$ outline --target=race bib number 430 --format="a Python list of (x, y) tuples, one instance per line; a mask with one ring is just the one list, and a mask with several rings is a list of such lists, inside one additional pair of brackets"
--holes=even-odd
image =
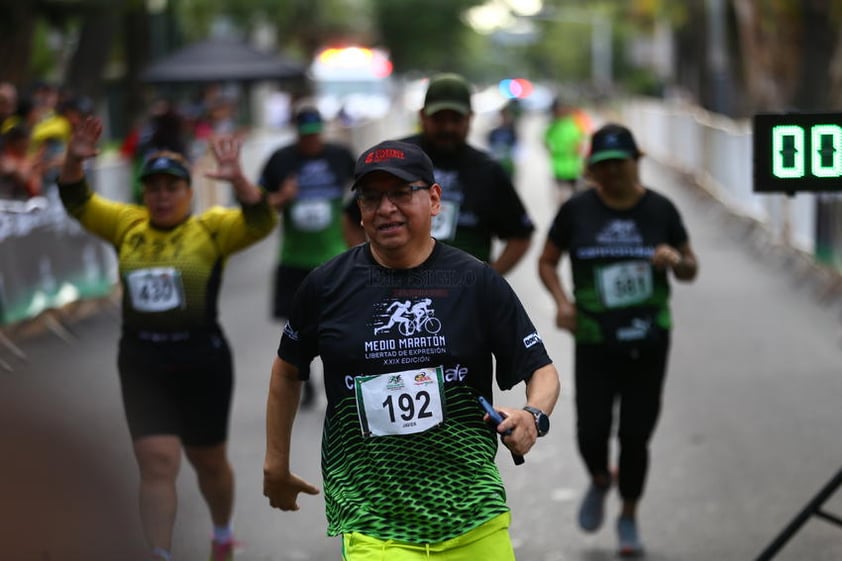
[(359, 376), (355, 378), (357, 408), (362, 432), (365, 437), (392, 435), (403, 435), (423, 432), (439, 425), (444, 421), (443, 368), (439, 367), (410, 370), (371, 376)]
[(126, 274), (126, 281), (132, 305), (135, 310), (143, 312), (160, 312), (183, 307), (183, 289), (179, 271), (171, 267), (158, 267), (136, 270)]

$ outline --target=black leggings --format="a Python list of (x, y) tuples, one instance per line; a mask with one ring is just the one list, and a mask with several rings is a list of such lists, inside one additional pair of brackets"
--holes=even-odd
[(611, 348), (600, 345), (576, 345), (575, 357), (576, 408), (577, 414), (577, 440), (580, 453), (591, 476), (609, 474), (609, 445), (614, 417), (614, 405), (619, 404), (619, 424), (617, 431), (620, 449), (618, 483), (620, 495), (625, 500), (634, 501), (642, 496), (649, 460), (649, 444), (659, 416), (669, 348), (669, 335), (665, 334), (664, 339), (656, 344), (629, 348)]

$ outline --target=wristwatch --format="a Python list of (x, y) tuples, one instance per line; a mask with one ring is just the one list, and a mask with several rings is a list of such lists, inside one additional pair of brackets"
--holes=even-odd
[(534, 416), (538, 437), (543, 437), (548, 433), (550, 426), (550, 421), (548, 416), (544, 412), (537, 408), (529, 406), (525, 406), (522, 408)]

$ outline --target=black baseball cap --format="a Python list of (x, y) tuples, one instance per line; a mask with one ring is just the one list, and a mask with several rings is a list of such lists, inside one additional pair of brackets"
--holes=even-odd
[(175, 176), (184, 179), (190, 184), (191, 178), (190, 172), (184, 162), (172, 156), (160, 153), (158, 154), (152, 154), (144, 163), (138, 178), (142, 181), (150, 176), (157, 174), (166, 174)]
[(423, 110), (425, 115), (429, 116), (443, 110), (452, 110), (464, 115), (471, 114), (471, 84), (460, 75), (453, 73), (442, 73), (431, 78), (426, 92)]
[(408, 182), (422, 181), (429, 185), (433, 185), (435, 181), (432, 161), (426, 153), (417, 145), (401, 141), (390, 140), (382, 142), (368, 149), (361, 154), (356, 163), (354, 173), (354, 183), (351, 189), (356, 189), (364, 178), (372, 172), (381, 171), (388, 173)]
[(633, 136), (629, 129), (619, 124), (609, 123), (600, 128), (592, 135), (591, 146), (587, 161), (591, 164), (612, 159), (630, 159), (637, 158), (641, 153)]
[(321, 132), (323, 128), (323, 121), (320, 113), (316, 108), (310, 107), (300, 109), (296, 114), (295, 119), (297, 129), (299, 134), (305, 135), (310, 134), (315, 134)]

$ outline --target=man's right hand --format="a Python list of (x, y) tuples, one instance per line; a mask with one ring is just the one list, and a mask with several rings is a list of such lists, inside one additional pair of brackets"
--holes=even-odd
[(284, 475), (280, 475), (271, 471), (264, 469), (264, 488), (263, 493), (269, 500), (271, 507), (286, 511), (296, 511), (300, 508), (297, 502), (299, 493), (303, 493), (311, 495), (317, 495), (321, 492), (318, 488), (294, 474), (289, 472)]

